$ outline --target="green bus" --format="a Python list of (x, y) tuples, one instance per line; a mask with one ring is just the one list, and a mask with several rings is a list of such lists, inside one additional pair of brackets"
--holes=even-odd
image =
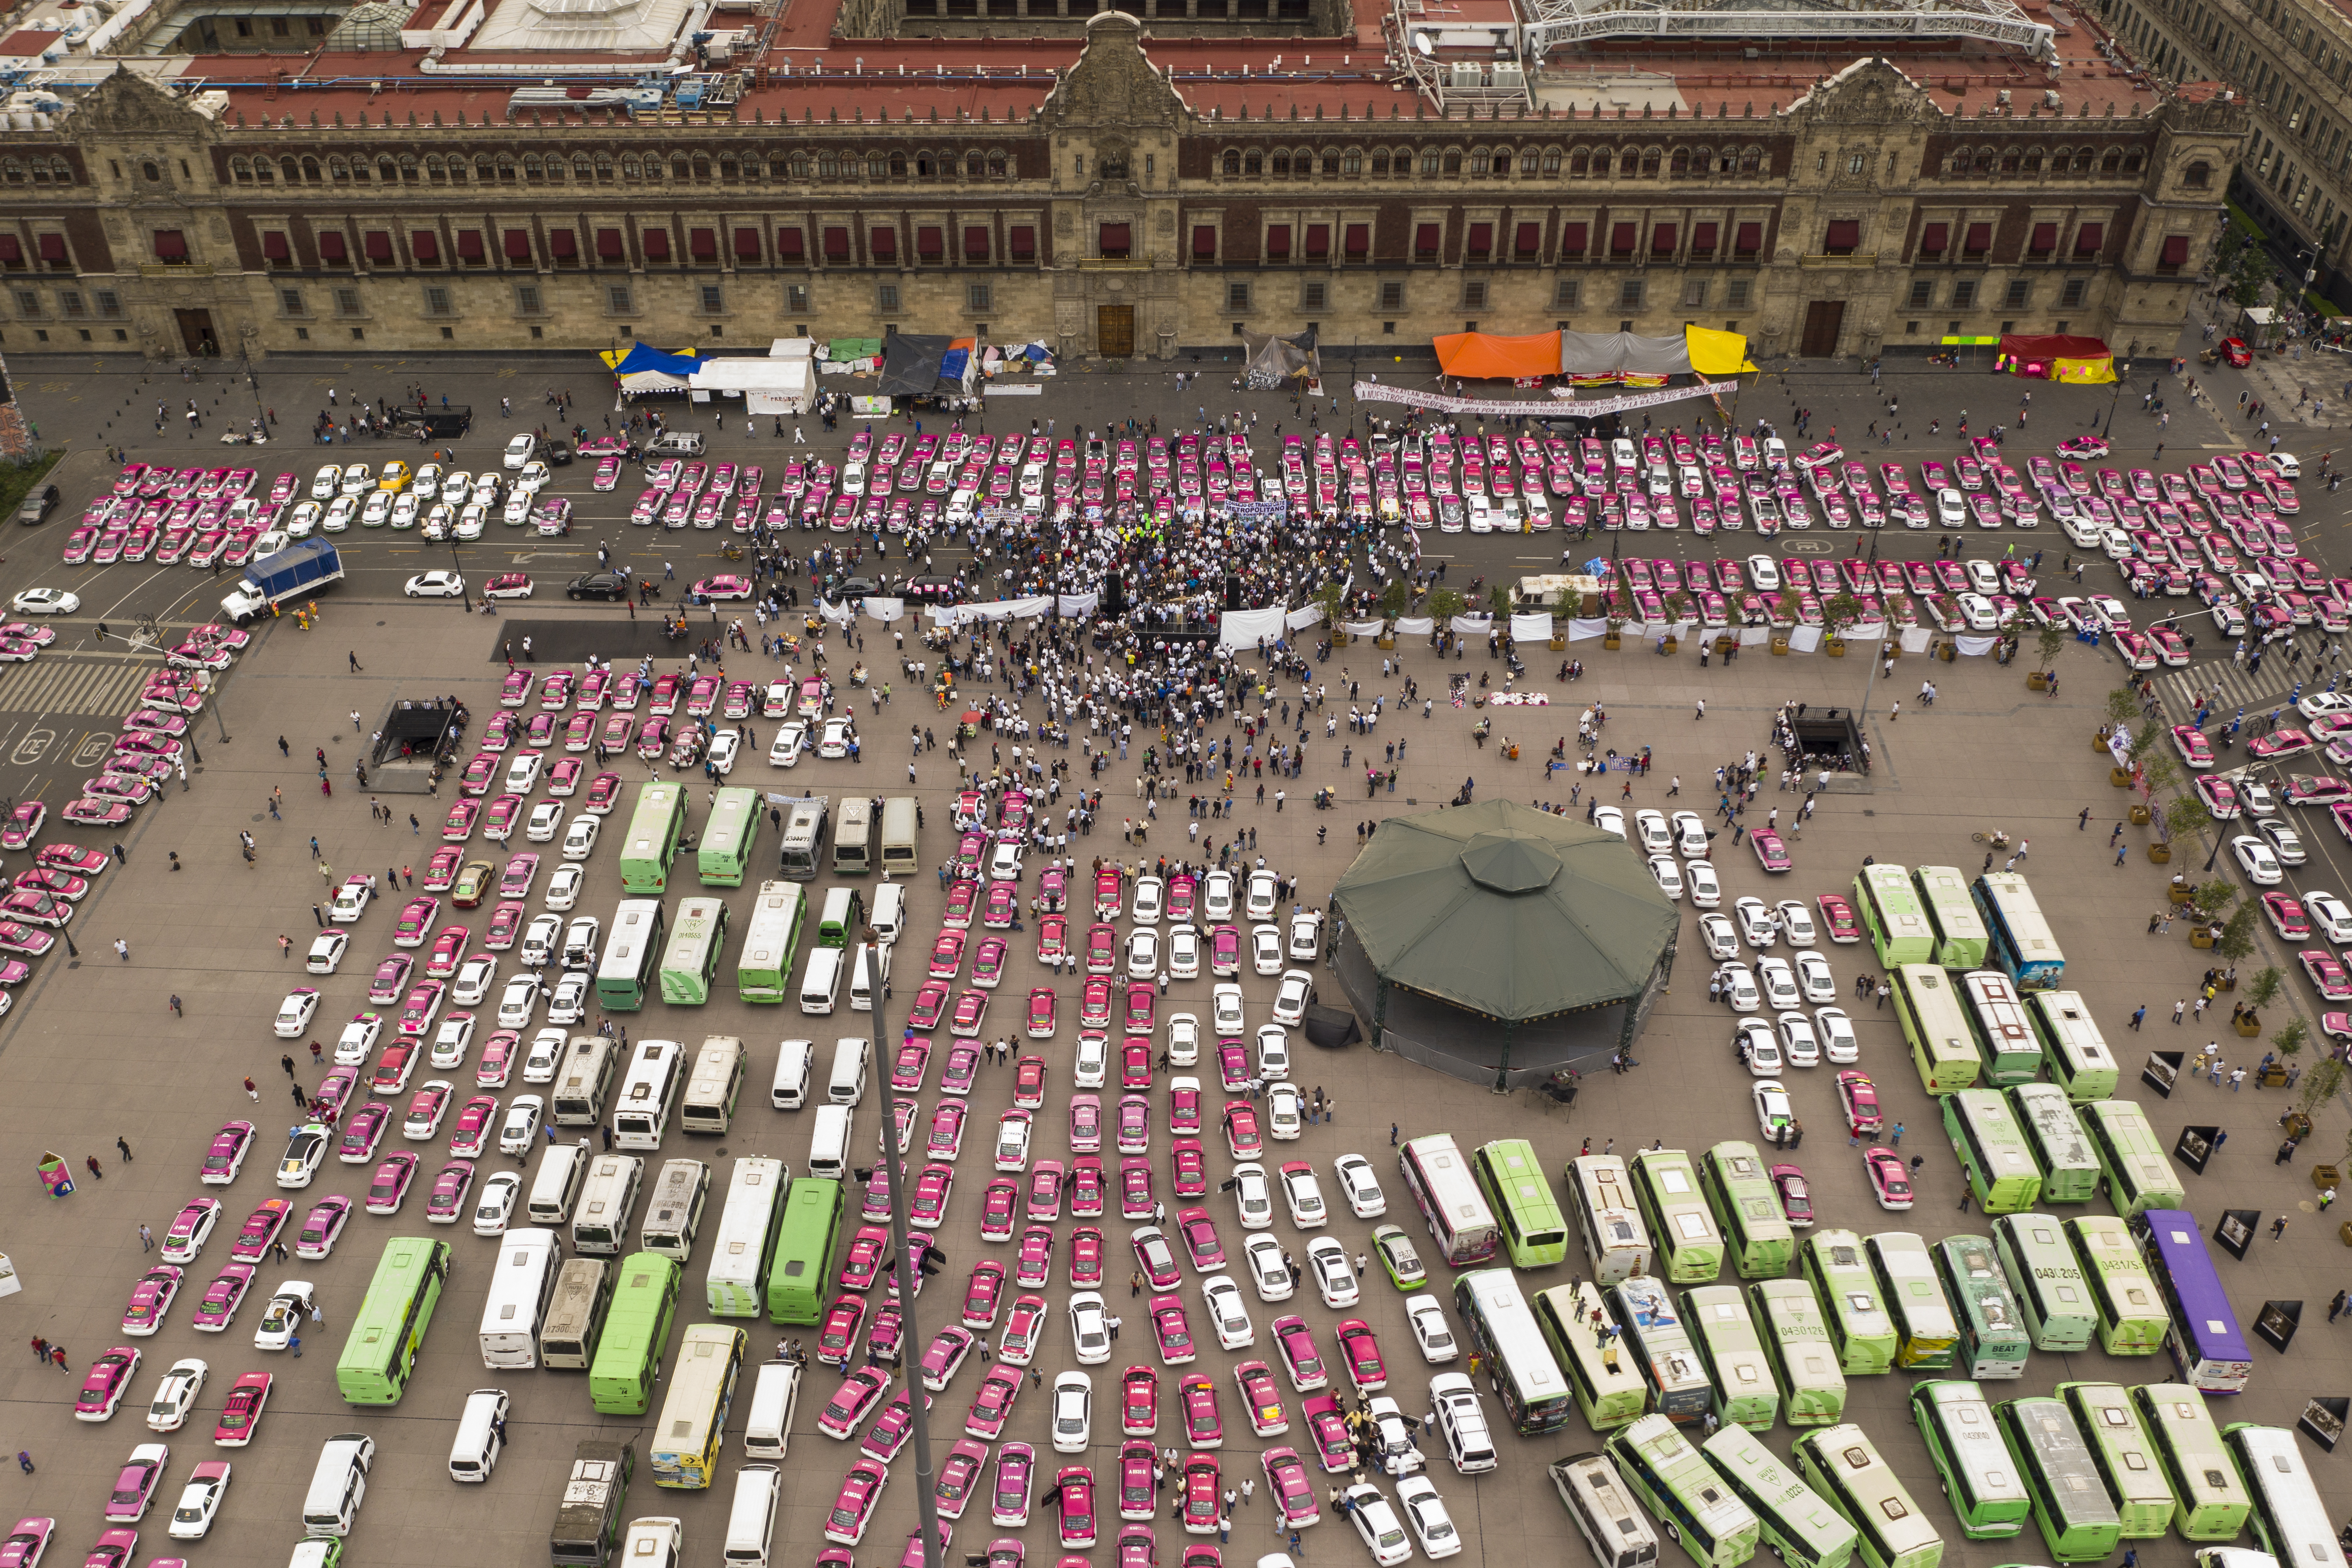
[(2028, 1017), (2041, 1041), (2053, 1081), (2063, 1089), (2071, 1101), (2082, 1104), (2113, 1096), (2120, 1078), (2118, 1067), (2082, 996), (2074, 991), (2044, 990), (2026, 994)]
[(1700, 1445), (1700, 1452), (1743, 1504), (1759, 1519), (1760, 1542), (1789, 1568), (1840, 1568), (1852, 1561), (1858, 1541), (1857, 1531), (1748, 1431), (1735, 1426), (1718, 1432)]
[(2177, 1502), (2172, 1525), (2185, 1541), (2227, 1544), (2245, 1526), (2252, 1503), (2202, 1393), (2183, 1384), (2155, 1384), (2133, 1387), (2130, 1397), (2149, 1437), (2153, 1452)]
[(1768, 1353), (1738, 1286), (1708, 1285), (1683, 1291), (1684, 1316), (1713, 1386), (1717, 1420), (1758, 1431), (1769, 1431), (1778, 1419), (1780, 1397)]
[(1813, 1286), (1802, 1278), (1759, 1281), (1747, 1289), (1788, 1421), (1793, 1426), (1827, 1426), (1840, 1421), (1848, 1389), (1830, 1340), (1826, 1318)]
[(2025, 1482), (2033, 1518), (2053, 1560), (2061, 1564), (2101, 1561), (2116, 1552), (2121, 1537), (2121, 1518), (2098, 1479), (2091, 1452), (2064, 1402), (2045, 1395), (2004, 1402), (1995, 1406), (1995, 1420)]
[(666, 890), (667, 870), (677, 855), (686, 827), (687, 787), (677, 783), (648, 782), (641, 787), (618, 860), (624, 892), (635, 896), (658, 895)]
[(752, 860), (756, 837), (762, 814), (761, 793), (752, 788), (733, 786), (718, 789), (696, 853), (698, 879), (704, 885), (740, 887)]
[(1794, 1443), (1793, 1468), (1859, 1532), (1858, 1554), (1867, 1568), (1938, 1568), (1945, 1542), (1860, 1426), (1846, 1424), (1801, 1435)]
[(1910, 1396), (1912, 1415), (1964, 1534), (1971, 1539), (2002, 1539), (2021, 1534), (2032, 1509), (2028, 1493), (1998, 1431), (1992, 1411), (1979, 1384), (1971, 1381), (1933, 1380), (1914, 1385)]
[(1733, 1568), (1755, 1554), (1760, 1533), (1760, 1521), (1666, 1415), (1652, 1413), (1611, 1434), (1603, 1446), (1631, 1490), (1695, 1561), (1707, 1568)]
[(844, 1213), (844, 1186), (839, 1179), (805, 1177), (791, 1182), (785, 1198), (785, 1214), (767, 1282), (768, 1314), (772, 1322), (813, 1325), (820, 1321), (832, 1278)]
[(2007, 1284), (1990, 1237), (1958, 1235), (1942, 1238), (1931, 1246), (1930, 1256), (1960, 1332), (1956, 1363), (1971, 1380), (2018, 1378), (2024, 1373), (2032, 1343), (2016, 1299)]
[(806, 905), (804, 891), (799, 882), (771, 880), (760, 884), (746, 925), (738, 962), (739, 997), (746, 1003), (782, 1004), (786, 998)]
[(2110, 1200), (2119, 1216), (2127, 1219), (2147, 1209), (2187, 1209), (2183, 1187), (2141, 1106), (2130, 1100), (2103, 1100), (2083, 1106), (2080, 1113)]
[(2053, 1203), (2085, 1203), (2096, 1194), (2101, 1173), (2087, 1135), (2065, 1091), (2053, 1084), (2020, 1084), (2007, 1091), (2014, 1116), (2040, 1176), (2040, 1201)]
[(590, 1372), (591, 1403), (597, 1411), (609, 1415), (642, 1415), (648, 1412), (680, 1287), (682, 1270), (676, 1261), (661, 1254), (641, 1251), (619, 1259), (615, 1271), (616, 1282)]
[(2087, 1215), (2068, 1220), (2063, 1228), (2080, 1263), (2098, 1320), (2098, 1334), (2103, 1350), (2113, 1355), (2154, 1355), (2161, 1348), (2171, 1326), (2168, 1311), (2125, 1221), (2107, 1216)]
[(1565, 1219), (1549, 1189), (1532, 1143), (1523, 1140), (1497, 1140), (1477, 1147), (1471, 1155), (1472, 1173), (1499, 1224), (1503, 1244), (1515, 1268), (1534, 1268), (1557, 1265), (1565, 1258), (1568, 1241)]
[(2040, 1076), (2043, 1064), (2040, 1043), (2028, 1020), (2027, 1013), (2009, 976), (1997, 970), (1978, 970), (1959, 974), (1957, 984), (1965, 1001), (1971, 1038), (1982, 1066), (1981, 1081), (2000, 1088), (2033, 1080)]
[(452, 1266), (449, 1244), (431, 1238), (394, 1237), (387, 1241), (335, 1369), (340, 1395), (351, 1405), (393, 1405), (400, 1401)]
[(655, 988), (655, 979), (663, 948), (667, 917), (659, 899), (632, 899), (620, 901), (596, 973), (594, 989), (598, 1005), (607, 1012), (641, 1010), (647, 994)]
[(2062, 1382), (2053, 1391), (2067, 1406), (2085, 1437), (2101, 1480), (2117, 1511), (2124, 1539), (2152, 1539), (2167, 1533), (2178, 1502), (2156, 1459), (2152, 1442), (2123, 1385), (2109, 1383)]
[(1714, 1215), (1737, 1273), (1746, 1280), (1785, 1277), (1795, 1250), (1795, 1235), (1756, 1146), (1743, 1141), (1727, 1141), (1710, 1147), (1699, 1163), (1700, 1188)]
[(1982, 1066), (1974, 1045), (1968, 1010), (1959, 998), (1949, 975), (1930, 964), (1912, 963), (1893, 968), (1888, 974), (1895, 1014), (1924, 1087), (1933, 1095), (1942, 1096), (1973, 1085)]
[(659, 968), (659, 980), (662, 1001), (675, 1005), (700, 1005), (709, 1001), (711, 984), (722, 957), (729, 921), (728, 906), (718, 898), (694, 897), (681, 900), (677, 918)]
[(1588, 1281), (1538, 1291), (1530, 1300), (1536, 1323), (1565, 1376), (1577, 1408), (1593, 1432), (1601, 1433), (1630, 1422), (1645, 1413), (1648, 1399), (1647, 1384), (1624, 1355), (1598, 1341), (1594, 1321), (1608, 1322), (1601, 1289)]
[(1889, 864), (1875, 864), (1864, 867), (1853, 884), (1857, 912), (1882, 966), (1931, 963), (1935, 946), (1934, 933), (1905, 868)]
[(2056, 1217), (2038, 1213), (1997, 1216), (1991, 1227), (1996, 1252), (2021, 1309), (2035, 1349), (2063, 1353), (2086, 1349), (2098, 1324), (2086, 1281)]
[(1686, 1152), (1676, 1150), (1657, 1150), (1636, 1153), (1630, 1167), (1634, 1197), (1654, 1240), (1654, 1267), (1661, 1277), (1681, 1285), (1712, 1281), (1719, 1276), (1724, 1252), (1723, 1238), (1698, 1185), (1697, 1172)]
[(1861, 1235), (1847, 1229), (1828, 1228), (1812, 1231), (1801, 1249), (1799, 1267), (1822, 1303), (1832, 1347), (1838, 1355), (1841, 1371), (1849, 1376), (1882, 1373), (1890, 1371), (1897, 1346), (1897, 1336), (1867, 1264)]
[(1871, 1235), (1864, 1243), (1867, 1258), (1897, 1337), (1895, 1365), (1909, 1371), (1943, 1371), (1952, 1367), (1960, 1331), (1937, 1279), (1927, 1243), (1915, 1233), (1886, 1232)]
[(1933, 963), (1949, 970), (1973, 970), (1986, 963), (1987, 930), (1970, 895), (1969, 877), (1958, 867), (1920, 866), (1910, 876), (1920, 904), (1925, 912), (1934, 938)]
[(1985, 1215), (2000, 1215), (2032, 1208), (2040, 1192), (2041, 1178), (2028, 1142), (1999, 1089), (1973, 1088), (1956, 1091), (1942, 1098), (1942, 1117), (1974, 1201)]

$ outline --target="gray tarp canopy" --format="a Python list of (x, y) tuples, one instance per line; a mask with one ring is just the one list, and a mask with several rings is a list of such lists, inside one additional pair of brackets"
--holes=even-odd
[(1502, 800), (1387, 819), (1335, 889), (1334, 900), (1382, 981), (1501, 1021), (1525, 1022), (1640, 997), (1679, 928), (1678, 911), (1624, 840), (1585, 823)]
[(1685, 336), (1644, 337), (1626, 332), (1593, 333), (1563, 331), (1560, 334), (1561, 373), (1570, 376), (1626, 374), (1695, 374)]
[(954, 340), (945, 335), (899, 333), (891, 334), (886, 339), (879, 394), (893, 396), (930, 396), (939, 390), (941, 364)]
[(1295, 392), (1303, 382), (1320, 378), (1317, 328), (1310, 324), (1304, 331), (1287, 336), (1243, 332), (1245, 356), (1244, 384), (1252, 390), (1269, 390), (1286, 386)]

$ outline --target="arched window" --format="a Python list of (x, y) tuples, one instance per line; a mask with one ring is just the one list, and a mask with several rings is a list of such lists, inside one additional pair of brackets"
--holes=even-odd
[(936, 163), (933, 155), (928, 152), (919, 152), (914, 161), (914, 174), (917, 178), (927, 180), (936, 177)]
[(868, 154), (866, 161), (866, 174), (869, 179), (877, 180), (887, 179), (890, 172), (889, 159), (879, 152)]
[(2122, 159), (2121, 152), (2117, 149), (2109, 149), (2101, 159), (2100, 172), (2106, 174), (2114, 174), (2120, 169)]
[[(229, 161), (232, 182), (236, 183), (251, 183), (253, 176), (251, 160), (239, 154)], [(4, 175), (9, 183), (21, 183), (23, 178), (23, 167), (11, 159), (5, 166), (0, 166), (0, 175)]]
[(2129, 174), (2141, 173), (2144, 165), (2144, 154), (2140, 150), (2135, 149), (2126, 153), (2123, 162), (2123, 173)]
[(1494, 177), (1507, 178), (1516, 165), (1516, 153), (1512, 148), (1496, 149), (1492, 168)]
[(1341, 159), (1340, 172), (1347, 176), (1360, 175), (1363, 171), (1363, 155), (1360, 150), (1352, 148), (1346, 151)]
[(1370, 173), (1375, 177), (1384, 177), (1390, 173), (1390, 153), (1385, 150), (1376, 150), (1371, 153)]
[(893, 153), (888, 157), (888, 174), (895, 179), (904, 179), (908, 172), (908, 163), (904, 153)]
[(1007, 154), (1001, 149), (992, 149), (988, 155), (988, 177), (1000, 179), (1006, 177), (1008, 169)]
[(333, 183), (349, 183), (351, 178), (351, 167), (348, 159), (340, 154), (331, 154), (327, 162), (329, 178)]
[(1320, 173), (1327, 177), (1337, 177), (1340, 172), (1340, 157), (1337, 150), (1327, 149), (1320, 153)]
[(590, 183), (595, 178), (596, 163), (587, 153), (579, 153), (572, 160), (572, 176), (577, 182)]
[(808, 153), (797, 152), (790, 155), (788, 165), (790, 176), (793, 181), (805, 181), (811, 178), (814, 166)]
[(1622, 177), (1633, 177), (1638, 174), (1640, 167), (1640, 155), (1637, 150), (1627, 148), (1619, 154), (1617, 173)]
[(399, 177), (403, 183), (415, 184), (419, 181), (419, 161), (415, 153), (403, 153), (399, 161)]
[(2077, 174), (2087, 174), (2091, 170), (2093, 160), (2095, 155), (2093, 150), (2084, 147), (2075, 150), (2073, 162), (2073, 172)]
[(1490, 172), (1492, 164), (1492, 156), (1488, 150), (1482, 148), (1474, 151), (1471, 156), (1470, 171), (1473, 175), (1478, 177), (1486, 176)]
[(1444, 172), (1448, 174), (1460, 174), (1463, 169), (1463, 154), (1459, 149), (1449, 149), (1444, 152), (1443, 163)]
[(598, 181), (604, 183), (611, 183), (614, 177), (614, 166), (613, 157), (607, 153), (598, 153), (595, 158), (595, 176)]
[(276, 170), (267, 156), (254, 160), (254, 173), (257, 183), (265, 184), (275, 183)]
[(1672, 153), (1669, 167), (1671, 174), (1676, 177), (1686, 177), (1690, 173), (1690, 159), (1688, 150), (1678, 146)]
[(739, 159), (732, 153), (721, 153), (718, 163), (718, 170), (721, 181), (734, 181), (741, 178), (741, 166)]
[(1588, 149), (1580, 145), (1570, 151), (1568, 161), (1568, 173), (1571, 178), (1585, 177), (1591, 171), (1591, 154)]
[(1763, 167), (1763, 151), (1760, 147), (1749, 146), (1742, 151), (1739, 161), (1739, 172), (1744, 174), (1753, 174), (1760, 173)]
[(1227, 176), (1237, 176), (1241, 174), (1242, 162), (1239, 151), (1228, 149), (1223, 155), (1221, 166), (1223, 174)]
[(1643, 177), (1655, 177), (1660, 172), (1663, 159), (1662, 149), (1653, 147), (1643, 150), (1641, 171)]
[(2039, 148), (2030, 148), (2023, 153), (2021, 162), (2021, 171), (2028, 176), (2039, 176), (2042, 168), (2042, 155)]
[(517, 178), (517, 162), (510, 153), (501, 153), (496, 158), (496, 176), (499, 183), (513, 184)]
[(2189, 164), (2184, 172), (2184, 184), (2187, 188), (2202, 190), (2210, 187), (2211, 166), (2201, 161)]
[(301, 176), (304, 183), (310, 184), (321, 183), (322, 172), (319, 160), (313, 155), (305, 155), (301, 161)]
[(2014, 174), (2020, 173), (2021, 163), (2021, 151), (2014, 146), (2002, 150), (2000, 156), (2000, 172), (2006, 174)]
[(499, 178), (496, 162), (488, 153), (477, 153), (474, 162), (474, 176), (477, 183), (488, 184)]
[(152, 158), (142, 162), (142, 170), (144, 178), (152, 183), (161, 182), (163, 175), (159, 165)]
[(1420, 160), (1420, 174), (1425, 176), (1438, 174), (1441, 169), (1442, 154), (1435, 149), (1423, 151)]
[(426, 155), (425, 162), (425, 179), (431, 184), (447, 184), (448, 173), (446, 162), (442, 155), (436, 153)]
[[(370, 183), (373, 174), (370, 162), (363, 154), (351, 159), (349, 163), (350, 178), (356, 183)], [(331, 163), (331, 172), (334, 166)]]
[(985, 177), (985, 157), (980, 151), (971, 151), (964, 157), (964, 175), (969, 180), (978, 181)]
[(28, 176), (26, 165), (18, 159), (12, 157), (0, 161), (0, 181), (9, 184), (21, 184), (27, 182)]
[(711, 176), (711, 162), (707, 153), (698, 152), (692, 154), (688, 162), (686, 174), (680, 177), (689, 177), (697, 181), (708, 181)]
[(1958, 149), (1950, 154), (1948, 161), (1948, 174), (1958, 177), (1964, 177), (1970, 173), (1972, 166), (1972, 154), (1969, 149)]
[(1541, 173), (1547, 175), (1557, 175), (1561, 171), (1561, 150), (1556, 146), (1545, 149), (1541, 157)]
[(521, 163), (523, 178), (528, 182), (535, 183), (544, 179), (544, 169), (541, 159), (537, 153), (525, 154)]
[(641, 178), (642, 167), (637, 157), (633, 154), (624, 154), (621, 160), (621, 174), (623, 179), (633, 181)]

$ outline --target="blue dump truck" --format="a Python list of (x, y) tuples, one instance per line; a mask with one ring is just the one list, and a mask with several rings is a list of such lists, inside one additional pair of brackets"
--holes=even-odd
[(221, 601), (225, 616), (234, 624), (245, 625), (295, 599), (306, 597), (344, 575), (343, 565), (333, 544), (321, 539), (307, 539), (247, 565), (236, 587)]

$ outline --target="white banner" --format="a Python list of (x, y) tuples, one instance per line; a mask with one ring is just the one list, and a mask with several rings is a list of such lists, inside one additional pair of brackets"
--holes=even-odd
[(985, 395), (991, 396), (1042, 396), (1043, 387), (1034, 382), (1015, 382), (1006, 383), (990, 382), (983, 384), (982, 390)]
[(1981, 657), (1990, 653), (2000, 641), (1999, 637), (1992, 636), (1963, 636), (1955, 637), (1955, 642), (1958, 654), (1968, 657)]
[(1570, 618), (1569, 624), (1568, 637), (1572, 642), (1591, 639), (1605, 636), (1607, 629), (1607, 623), (1604, 618)]
[(1921, 626), (1910, 626), (1903, 629), (1899, 635), (1899, 645), (1905, 653), (1926, 652), (1930, 646), (1931, 633), (1927, 628)]
[(1064, 617), (1077, 618), (1092, 616), (1097, 610), (1100, 596), (1098, 592), (1080, 595), (1060, 595), (1057, 599), (1058, 613)]
[(1788, 636), (1790, 650), (1797, 652), (1812, 652), (1819, 647), (1822, 639), (1821, 627), (1799, 624), (1789, 628)]
[(1741, 647), (1751, 647), (1761, 646), (1767, 643), (1770, 635), (1770, 627), (1762, 626), (1743, 626), (1739, 631), (1739, 642)]
[(1286, 613), (1280, 606), (1223, 613), (1220, 619), (1220, 645), (1224, 647), (1253, 647), (1261, 639), (1272, 643), (1284, 636)]
[(1394, 629), (1399, 635), (1411, 636), (1428, 636), (1433, 631), (1436, 626), (1433, 616), (1401, 617), (1394, 624)]
[(905, 617), (907, 605), (902, 598), (876, 596), (864, 599), (861, 607), (869, 617), (885, 624), (896, 622)]
[(1285, 619), (1287, 629), (1294, 630), (1320, 623), (1324, 618), (1323, 607), (1319, 605), (1311, 605), (1288, 612)]
[(1841, 635), (1848, 640), (1877, 641), (1883, 639), (1886, 633), (1886, 624), (1882, 620), (1858, 623), (1846, 627)]
[(1351, 389), (1358, 402), (1388, 403), (1444, 413), (1495, 416), (1531, 416), (1549, 418), (1570, 415), (1589, 416), (1643, 409), (1686, 399), (1738, 393), (1739, 384), (1736, 380), (1723, 383), (1700, 382), (1688, 387), (1667, 388), (1591, 400), (1500, 401), (1426, 392), (1382, 383), (1358, 381)]
[(1548, 613), (1516, 613), (1510, 618), (1510, 632), (1514, 639), (1521, 641), (1548, 640), (1553, 634), (1553, 617)]
[(1449, 629), (1464, 636), (1485, 637), (1492, 631), (1494, 618), (1490, 614), (1458, 615), (1449, 621)]
[(855, 620), (857, 606), (848, 602), (820, 599), (815, 607), (822, 618), (836, 625), (846, 626)]
[(1379, 618), (1370, 620), (1342, 622), (1339, 626), (1348, 634), (1354, 637), (1376, 636), (1385, 628), (1386, 623)]
[(2119, 724), (2109, 735), (2108, 749), (2116, 765), (2122, 768), (2130, 768), (2129, 752), (2132, 736), (2129, 726)]
[(992, 602), (987, 604), (931, 606), (929, 613), (934, 626), (954, 626), (975, 621), (994, 621), (1042, 618), (1052, 611), (1055, 600), (1045, 596), (1028, 596), (1011, 600)]

